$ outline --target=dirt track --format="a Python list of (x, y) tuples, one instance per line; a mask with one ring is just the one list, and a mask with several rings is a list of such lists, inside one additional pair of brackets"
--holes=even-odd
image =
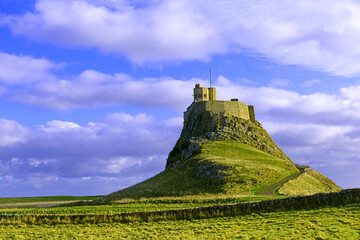
[(300, 173), (294, 174), (283, 179), (278, 182), (275, 183), (271, 185), (260, 190), (259, 195), (275, 195), (274, 192), (277, 188), (281, 186), (287, 182), (294, 179), (298, 177), (305, 172), (301, 171)]

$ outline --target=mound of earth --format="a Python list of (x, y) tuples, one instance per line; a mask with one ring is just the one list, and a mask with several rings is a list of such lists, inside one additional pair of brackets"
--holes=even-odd
[(297, 174), (296, 178), (284, 184), (276, 190), (278, 194), (295, 195), (322, 192), (336, 191), (341, 190), (333, 182), (318, 172), (312, 171), (303, 174), (277, 145), (262, 127), (260, 123), (225, 115), (221, 113), (207, 112), (199, 112), (193, 111), (185, 123), (180, 137), (175, 146), (168, 156), (165, 170), (152, 178), (128, 188), (110, 194), (102, 200), (116, 200), (124, 198), (142, 198), (204, 194), (226, 194), (257, 193), (262, 189), (270, 186), (284, 179)]

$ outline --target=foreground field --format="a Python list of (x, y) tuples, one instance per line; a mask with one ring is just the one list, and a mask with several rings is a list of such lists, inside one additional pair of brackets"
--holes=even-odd
[(115, 239), (125, 238), (134, 239), (216, 239), (231, 239), (235, 238), (242, 239), (349, 239), (360, 239), (360, 203), (336, 207), (329, 207), (312, 210), (304, 210), (281, 212), (265, 213), (231, 217), (170, 221), (141, 222), (123, 223), (84, 224), (34, 225), (22, 224), (8, 225), (0, 225), (0, 235), (2, 239)]
[(54, 202), (65, 201), (63, 202), (70, 201), (90, 200), (95, 200), (102, 197), (103, 196), (44, 196), (42, 197), (25, 197), (5, 198), (0, 198), (0, 205), (5, 204), (16, 204), (25, 203), (44, 202)]
[[(269, 199), (257, 202), (247, 202), (256, 199), (248, 196), (194, 196), (135, 200), (127, 199), (115, 202), (83, 202), (73, 206), (43, 209), (39, 208), (29, 209), (25, 208), (0, 210), (0, 239), (143, 239), (263, 239), (360, 239), (360, 189), (348, 189), (337, 192), (277, 199)], [(109, 204), (105, 205), (79, 206), (83, 204)], [(269, 196), (257, 196), (261, 198), (269, 198)]]
[(0, 215), (5, 214), (34, 214), (38, 215), (47, 214), (63, 214), (67, 215), (78, 214), (93, 214), (98, 215), (124, 213), (129, 212), (152, 211), (179, 209), (186, 209), (200, 207), (212, 206), (218, 204), (227, 204), (274, 199), (285, 197), (283, 196), (246, 196), (242, 195), (224, 196), (218, 196), (204, 197), (199, 196), (173, 197), (152, 199), (132, 200), (131, 199), (120, 201), (110, 202), (106, 202), (106, 205), (65, 206), (61, 207), (41, 208), (28, 207), (15, 208), (13, 207), (0, 209)]
[(90, 201), (98, 199), (102, 197), (103, 196), (46, 196), (42, 197), (27, 197), (5, 198), (0, 198), (0, 209), (13, 208), (46, 208), (56, 206), (62, 204), (79, 201)]

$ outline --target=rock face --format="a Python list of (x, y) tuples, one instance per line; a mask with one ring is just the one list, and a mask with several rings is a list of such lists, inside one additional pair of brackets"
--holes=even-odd
[(283, 152), (271, 138), (268, 133), (264, 130), (259, 122), (254, 122), (233, 116), (224, 115), (223, 113), (207, 111), (199, 111), (194, 107), (189, 114), (189, 116), (184, 123), (183, 129), (180, 137), (172, 151), (169, 154), (166, 165), (166, 169), (176, 166), (180, 163), (190, 158), (201, 146), (201, 145), (210, 141), (234, 141), (249, 145), (274, 156), (292, 162)]

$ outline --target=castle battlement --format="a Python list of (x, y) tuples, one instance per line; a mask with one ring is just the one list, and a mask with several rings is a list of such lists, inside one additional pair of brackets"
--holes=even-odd
[[(200, 84), (196, 84), (194, 90), (194, 101), (187, 110), (184, 114), (184, 123), (186, 121), (193, 110), (197, 112), (205, 112), (205, 111), (221, 113), (228, 116), (233, 116), (255, 122), (255, 117), (254, 106), (248, 105), (244, 102), (240, 102), (236, 99), (232, 99), (231, 101), (220, 101), (216, 100), (216, 89), (212, 88), (200, 87)], [(211, 89), (211, 96), (209, 90), (209, 89)]]

